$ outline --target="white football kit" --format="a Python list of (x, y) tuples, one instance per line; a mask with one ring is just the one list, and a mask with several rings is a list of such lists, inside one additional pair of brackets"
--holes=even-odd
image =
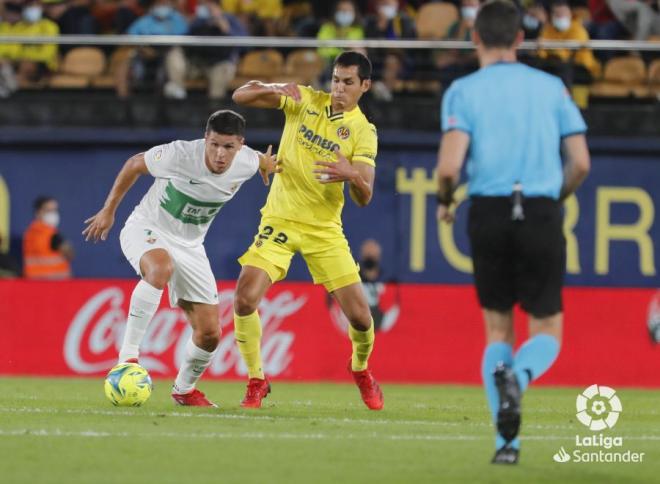
[(122, 251), (136, 272), (141, 275), (139, 264), (143, 254), (157, 248), (166, 249), (172, 260), (175, 269), (168, 285), (171, 306), (175, 307), (179, 300), (212, 304), (218, 304), (216, 281), (211, 269), (203, 244), (204, 238), (213, 220), (223, 205), (231, 199), (243, 183), (254, 175), (260, 166), (257, 152), (246, 146), (242, 147), (236, 155), (229, 169), (221, 175), (211, 173), (204, 161), (204, 139), (190, 141), (177, 141), (151, 148), (144, 155), (147, 168), (156, 180), (128, 218), (120, 234), (120, 240)]

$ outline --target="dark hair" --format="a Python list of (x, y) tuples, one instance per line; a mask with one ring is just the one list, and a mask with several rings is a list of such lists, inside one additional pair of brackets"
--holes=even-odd
[(208, 119), (206, 126), (206, 133), (213, 132), (220, 134), (243, 136), (245, 131), (246, 122), (243, 116), (231, 110), (220, 110), (213, 113)]
[(35, 213), (39, 211), (45, 204), (51, 201), (55, 201), (56, 200), (54, 197), (50, 196), (39, 196), (34, 200), (33, 204), (33, 208)]
[(550, 12), (554, 7), (561, 7), (565, 6), (570, 8), (570, 4), (568, 0), (554, 0), (550, 3), (549, 8)]
[(355, 51), (346, 51), (338, 55), (335, 59), (333, 64), (333, 68), (339, 65), (344, 67), (357, 66), (358, 68), (358, 76), (362, 82), (366, 79), (371, 79), (372, 69), (372, 65), (369, 59), (362, 53)]
[(475, 23), (475, 28), (483, 44), (487, 48), (508, 48), (513, 46), (521, 26), (521, 16), (519, 11), (515, 4), (508, 0), (489, 0), (480, 7)]

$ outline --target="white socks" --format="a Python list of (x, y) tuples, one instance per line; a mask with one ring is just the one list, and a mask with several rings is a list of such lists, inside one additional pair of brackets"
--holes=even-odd
[(128, 318), (122, 346), (119, 355), (119, 363), (123, 362), (130, 358), (139, 358), (139, 347), (148, 325), (155, 313), (159, 305), (163, 291), (154, 287), (145, 281), (140, 279), (133, 292), (131, 298)]
[(174, 385), (173, 392), (180, 394), (190, 393), (203, 373), (210, 364), (215, 352), (208, 352), (196, 346), (191, 339), (187, 342), (184, 361), (182, 363)]

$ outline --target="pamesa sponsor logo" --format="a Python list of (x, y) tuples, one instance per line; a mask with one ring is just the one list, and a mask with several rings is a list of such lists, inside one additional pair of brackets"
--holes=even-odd
[(615, 390), (610, 387), (595, 384), (590, 386), (577, 396), (576, 403), (576, 417), (579, 422), (593, 432), (599, 432), (588, 435), (576, 434), (575, 439), (575, 448), (569, 452), (563, 445), (553, 456), (553, 460), (558, 463), (642, 463), (646, 453), (629, 450), (624, 450), (624, 438), (620, 436), (607, 435), (601, 432), (611, 430), (616, 424), (623, 409), (621, 401), (617, 395)]

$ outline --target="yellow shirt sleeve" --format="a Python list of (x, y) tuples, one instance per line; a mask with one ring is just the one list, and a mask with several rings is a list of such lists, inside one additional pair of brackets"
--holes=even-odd
[(374, 125), (370, 123), (367, 123), (359, 132), (358, 140), (357, 140), (353, 156), (352, 157), (351, 162), (362, 162), (375, 167), (375, 161), (377, 154), (377, 148), (378, 142), (376, 129)]
[(297, 102), (290, 97), (282, 95), (280, 98), (280, 102), (279, 109), (283, 110), (286, 115), (294, 114), (298, 113), (303, 106), (313, 102), (316, 96), (316, 92), (312, 87), (299, 85), (298, 87), (302, 98)]

